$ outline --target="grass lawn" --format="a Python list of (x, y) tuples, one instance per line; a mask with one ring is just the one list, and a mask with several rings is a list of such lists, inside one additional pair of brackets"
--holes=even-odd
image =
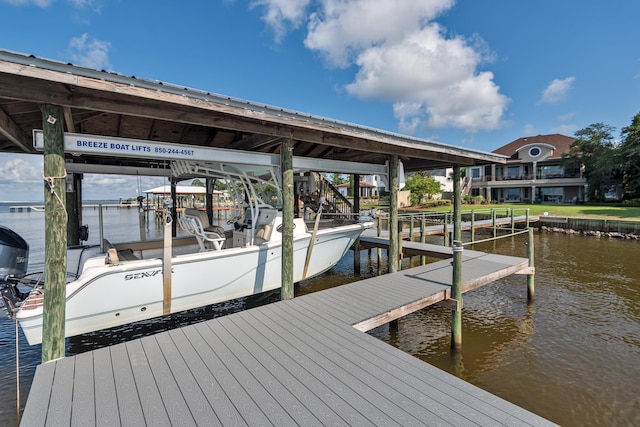
[[(535, 216), (542, 216), (546, 211), (549, 216), (574, 217), (608, 219), (631, 220), (640, 221), (640, 207), (630, 207), (599, 205), (601, 206), (581, 205), (547, 204), (504, 204), (468, 205), (462, 204), (462, 212), (473, 210), (479, 212), (484, 210), (514, 208), (516, 216), (524, 214), (525, 209), (529, 208), (530, 215)], [(423, 209), (432, 212), (452, 211), (452, 206)]]

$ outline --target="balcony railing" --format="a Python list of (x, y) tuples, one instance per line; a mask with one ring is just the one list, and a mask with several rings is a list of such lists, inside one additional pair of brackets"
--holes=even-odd
[(555, 179), (580, 178), (580, 173), (546, 173), (544, 174), (540, 174), (537, 176), (530, 174), (520, 174), (500, 175), (496, 176), (493, 181), (490, 176), (477, 177), (473, 177), (471, 181), (476, 182), (506, 181), (521, 180), (532, 180), (536, 179), (541, 180)]

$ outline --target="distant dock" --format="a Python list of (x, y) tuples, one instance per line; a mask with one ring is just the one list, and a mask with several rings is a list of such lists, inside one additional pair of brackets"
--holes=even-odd
[[(104, 204), (83, 204), (83, 209), (96, 209), (101, 206), (106, 209), (110, 209), (118, 208), (116, 209), (124, 208), (128, 209), (133, 208), (138, 208), (139, 205), (134, 203), (106, 203)], [(44, 205), (13, 205), (9, 207), (9, 212), (44, 212)], [(143, 206), (146, 211), (150, 208)]]

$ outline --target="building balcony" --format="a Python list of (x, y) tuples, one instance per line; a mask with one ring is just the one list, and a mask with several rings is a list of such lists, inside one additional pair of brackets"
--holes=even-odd
[(537, 177), (525, 174), (519, 174), (520, 175), (497, 176), (495, 180), (492, 180), (488, 177), (476, 178), (472, 179), (472, 187), (478, 188), (489, 187), (503, 188), (510, 187), (541, 186), (569, 186), (582, 185), (586, 184), (586, 180), (577, 174), (547, 174)]

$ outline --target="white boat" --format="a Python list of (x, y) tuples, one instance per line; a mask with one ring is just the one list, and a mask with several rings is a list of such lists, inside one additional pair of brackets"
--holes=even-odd
[[(216, 227), (207, 227), (206, 216), (202, 211), (190, 212), (177, 220), (187, 237), (160, 240), (111, 244), (106, 240), (102, 246), (70, 248), (68, 252), (67, 268), (70, 279), (66, 287), (66, 309), (65, 336), (73, 336), (281, 288), (282, 215), (275, 206), (281, 198), (268, 181), (257, 174), (238, 167), (189, 164), (185, 162), (174, 169), (175, 175), (218, 177), (238, 184), (232, 186), (244, 208), (244, 216), (229, 222), (226, 230)], [(294, 223), (293, 282), (313, 277), (330, 269), (341, 259), (361, 233), (374, 223), (347, 219), (306, 222), (304, 218), (295, 218)], [(43, 303), (46, 287), (37, 285), (15, 309), (15, 315), (29, 343), (36, 344), (42, 342)], [(271, 189), (271, 196), (261, 196), (260, 190)], [(165, 278), (165, 271), (170, 271), (170, 277)], [(272, 179), (277, 176), (270, 170)]]

